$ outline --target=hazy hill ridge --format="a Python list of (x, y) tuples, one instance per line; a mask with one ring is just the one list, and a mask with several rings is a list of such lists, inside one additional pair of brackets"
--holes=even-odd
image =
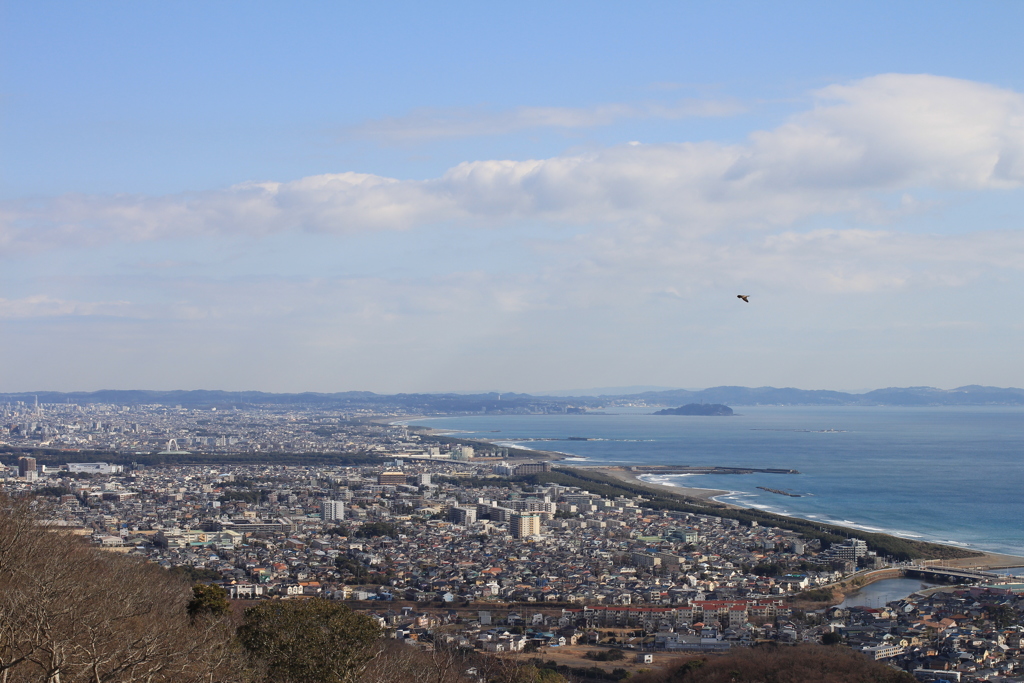
[(929, 387), (887, 388), (859, 394), (825, 390), (806, 390), (791, 388), (722, 386), (696, 391), (681, 390), (643, 393), (636, 396), (651, 402), (655, 401), (670, 404), (680, 404), (686, 402), (722, 403), (732, 405), (882, 405), (906, 406), (945, 405), (1024, 405), (1024, 390), (1016, 388), (1004, 388), (970, 385), (948, 390)]
[(613, 399), (642, 400), (650, 405), (678, 406), (690, 403), (711, 403), (738, 406), (769, 405), (935, 406), (946, 405), (1024, 405), (1024, 389), (970, 385), (948, 390), (926, 387), (886, 388), (858, 394), (826, 390), (808, 390), (792, 388), (723, 386), (694, 391), (688, 390), (647, 391), (639, 394), (565, 397), (539, 396), (517, 393), (499, 393), (461, 394), (449, 393), (397, 394), (389, 395), (363, 391), (328, 393), (274, 393), (254, 391), (180, 390), (174, 391), (124, 390), (104, 390), (92, 392), (55, 392), (49, 391), (0, 393), (0, 404), (18, 401), (33, 403), (37, 396), (40, 403), (105, 403), (123, 405), (155, 404), (173, 406), (310, 405), (340, 408), (347, 407), (375, 408), (413, 412), (495, 412), (519, 409), (547, 409), (570, 406), (593, 408), (606, 405)]

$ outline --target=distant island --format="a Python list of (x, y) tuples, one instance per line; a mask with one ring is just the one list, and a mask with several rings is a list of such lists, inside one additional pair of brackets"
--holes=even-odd
[(699, 416), (730, 416), (734, 415), (733, 410), (728, 406), (721, 404), (706, 404), (692, 403), (676, 408), (670, 408), (661, 410), (652, 414), (657, 415), (676, 415)]

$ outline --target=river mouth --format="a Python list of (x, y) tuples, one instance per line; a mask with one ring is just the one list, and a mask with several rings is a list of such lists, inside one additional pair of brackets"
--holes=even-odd
[(865, 586), (856, 592), (848, 594), (842, 603), (837, 606), (844, 608), (857, 607), (865, 607), (879, 609), (885, 607), (886, 603), (900, 600), (914, 593), (924, 589), (941, 585), (912, 578), (895, 578), (891, 579), (884, 579)]

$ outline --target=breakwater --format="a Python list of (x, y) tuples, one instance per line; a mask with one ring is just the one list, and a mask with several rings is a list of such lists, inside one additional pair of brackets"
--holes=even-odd
[(800, 474), (799, 470), (780, 468), (759, 468), (736, 466), (679, 466), (657, 465), (636, 465), (625, 468), (632, 472), (650, 474), (688, 474), (692, 475), (723, 474), (750, 474), (759, 473), (782, 474)]
[(782, 490), (761, 486), (755, 488), (757, 488), (768, 492), (791, 497), (796, 498), (802, 497), (801, 494), (797, 494)]

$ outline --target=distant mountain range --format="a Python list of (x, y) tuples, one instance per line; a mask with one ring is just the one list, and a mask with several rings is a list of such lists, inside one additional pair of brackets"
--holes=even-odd
[(888, 405), (896, 406), (957, 405), (1024, 405), (1024, 389), (991, 387), (970, 385), (948, 390), (926, 387), (888, 388), (875, 390), (860, 394), (823, 390), (806, 390), (791, 388), (722, 386), (696, 391), (679, 390), (641, 393), (635, 396), (646, 401), (674, 405), (697, 402), (737, 405)]
[(885, 388), (858, 394), (825, 390), (805, 390), (792, 388), (723, 386), (699, 390), (680, 389), (597, 396), (542, 396), (514, 393), (448, 394), (399, 394), (389, 395), (360, 391), (332, 393), (273, 393), (253, 391), (235, 392), (207, 390), (177, 391), (107, 390), (92, 392), (25, 392), (0, 394), (0, 403), (23, 402), (30, 404), (38, 398), (39, 403), (102, 403), (122, 405), (152, 404), (169, 406), (206, 407), (257, 405), (315, 405), (338, 408), (358, 408), (433, 413), (492, 412), (575, 412), (579, 409), (603, 406), (616, 399), (642, 401), (650, 405), (677, 406), (693, 403), (725, 404), (735, 406), (770, 405), (932, 406), (949, 405), (1024, 405), (1024, 389), (971, 385), (949, 390), (927, 387)]

